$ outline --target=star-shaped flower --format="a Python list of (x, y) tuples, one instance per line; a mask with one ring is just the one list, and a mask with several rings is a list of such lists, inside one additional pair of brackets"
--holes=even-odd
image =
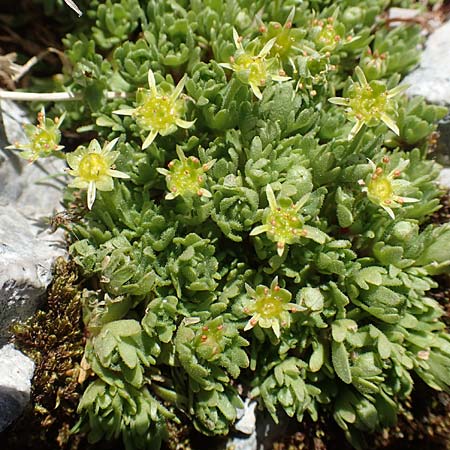
[(329, 102), (337, 105), (346, 106), (347, 116), (356, 122), (347, 138), (351, 141), (364, 125), (369, 127), (376, 126), (383, 121), (395, 134), (399, 135), (399, 129), (396, 123), (397, 113), (397, 105), (393, 98), (397, 96), (407, 89), (407, 86), (401, 85), (389, 90), (383, 82), (376, 80), (368, 82), (361, 67), (356, 67), (355, 72), (358, 82), (353, 82), (349, 90), (349, 97), (345, 98), (339, 97), (333, 97), (328, 100)]
[(139, 128), (149, 132), (142, 145), (142, 150), (150, 146), (158, 134), (165, 136), (170, 134), (176, 131), (177, 127), (188, 129), (194, 124), (194, 121), (186, 121), (181, 118), (185, 112), (185, 100), (179, 97), (184, 87), (187, 75), (182, 78), (174, 89), (169, 93), (159, 91), (156, 85), (153, 71), (149, 69), (148, 76), (148, 82), (150, 89), (138, 89), (136, 97), (137, 108), (122, 109), (114, 111), (115, 114), (132, 116)]
[(220, 63), (221, 66), (234, 71), (239, 79), (243, 82), (249, 84), (254, 94), (259, 99), (263, 98), (260, 88), (266, 85), (267, 81), (271, 80), (278, 81), (285, 81), (290, 79), (281, 68), (278, 58), (266, 58), (277, 40), (277, 37), (270, 39), (256, 56), (245, 50), (242, 44), (242, 38), (238, 35), (237, 31), (233, 28), (233, 37), (237, 50), (234, 56), (230, 58), (230, 63)]
[(81, 146), (76, 150), (66, 156), (68, 165), (70, 166), (69, 174), (76, 178), (68, 186), (76, 188), (87, 189), (87, 198), (88, 208), (91, 209), (96, 197), (96, 190), (105, 191), (112, 191), (114, 187), (113, 177), (125, 179), (131, 178), (125, 173), (114, 169), (114, 163), (119, 155), (119, 151), (112, 151), (119, 138), (117, 138), (101, 147), (97, 140), (92, 140), (88, 147)]
[(327, 235), (317, 228), (303, 224), (305, 220), (299, 212), (309, 198), (309, 194), (304, 195), (295, 205), (290, 199), (284, 199), (283, 204), (279, 205), (276, 200), (271, 186), (267, 184), (266, 193), (269, 205), (266, 209), (263, 216), (263, 225), (258, 226), (250, 232), (251, 237), (265, 232), (269, 239), (277, 243), (277, 251), (280, 257), (283, 254), (286, 244), (291, 244), (298, 243), (303, 238), (310, 239), (322, 244), (327, 240)]
[(157, 171), (166, 177), (166, 181), (169, 192), (165, 197), (168, 201), (178, 196), (195, 195), (207, 197), (211, 197), (211, 193), (203, 187), (206, 178), (205, 173), (212, 167), (216, 160), (214, 160), (202, 165), (197, 157), (191, 156), (187, 158), (181, 148), (178, 146), (176, 151), (179, 158), (171, 161), (168, 165), (168, 169), (158, 168)]
[(8, 149), (16, 149), (23, 150), (20, 154), (21, 157), (27, 159), (31, 164), (40, 157), (47, 157), (53, 155), (59, 156), (58, 152), (64, 148), (64, 146), (60, 145), (61, 133), (59, 129), (64, 119), (65, 114), (54, 120), (46, 117), (44, 107), (37, 115), (38, 125), (26, 124), (24, 126), (24, 130), (29, 142), (25, 144), (17, 142), (5, 148)]
[(255, 290), (247, 284), (245, 285), (247, 292), (250, 297), (244, 304), (243, 312), (252, 316), (248, 321), (244, 329), (246, 331), (258, 325), (262, 328), (268, 329), (271, 328), (278, 339), (281, 333), (280, 327), (290, 327), (290, 312), (296, 312), (303, 308), (293, 303), (290, 303), (292, 296), (289, 291), (280, 287), (278, 283), (278, 277), (275, 277), (271, 284), (270, 288), (263, 285), (258, 285)]
[[(407, 197), (400, 195), (405, 189), (409, 187), (411, 183), (404, 179), (399, 179), (401, 172), (409, 165), (409, 160), (405, 160), (401, 159), (397, 166), (387, 174), (385, 174), (385, 168), (376, 165), (373, 161), (368, 160), (372, 168), (372, 172), (366, 181), (360, 180), (357, 182), (362, 186), (362, 191), (366, 193), (369, 200), (375, 204), (381, 206), (389, 215), (392, 219), (396, 219), (392, 208), (399, 208), (405, 203), (419, 202), (419, 199)], [(385, 157), (382, 162), (385, 164), (389, 163), (389, 157)]]

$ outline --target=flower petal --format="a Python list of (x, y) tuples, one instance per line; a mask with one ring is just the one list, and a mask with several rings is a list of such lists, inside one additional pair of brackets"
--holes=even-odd
[(383, 209), (387, 212), (392, 219), (395, 220), (395, 215), (392, 209), (389, 207), (382, 204), (383, 205), (381, 205)]
[(152, 70), (150, 69), (149, 68), (148, 75), (148, 84), (153, 94), (156, 95), (157, 93), (156, 84), (154, 74)]
[(397, 125), (393, 119), (385, 113), (381, 113), (380, 116), (381, 120), (397, 135), (401, 134)]
[(195, 120), (193, 121), (187, 121), (180, 119), (176, 119), (175, 124), (176, 122), (176, 125), (182, 128), (187, 129), (193, 126), (195, 122)]
[(234, 27), (233, 30), (233, 38), (235, 45), (237, 49), (241, 49), (242, 47), (241, 39), (236, 29)]
[(147, 137), (143, 143), (142, 148), (143, 150), (147, 148), (152, 144), (158, 133), (157, 131), (152, 130)]
[(388, 98), (392, 98), (399, 95), (404, 92), (409, 88), (409, 85), (405, 84), (401, 85), (399, 85), (394, 88), (387, 91), (387, 96)]
[(264, 58), (271, 50), (276, 41), (276, 39), (278, 38), (274, 37), (267, 42), (261, 50), (258, 55), (259, 58)]
[(118, 110), (113, 111), (113, 114), (122, 115), (132, 116), (136, 110), (136, 108), (128, 108), (124, 109)]
[(170, 97), (172, 101), (177, 100), (184, 88), (186, 80), (187, 80), (187, 74), (185, 74), (181, 80), (180, 80), (175, 88), (172, 93)]
[(266, 194), (270, 209), (272, 210), (276, 210), (278, 206), (277, 204), (273, 190), (270, 184), (269, 183), (266, 187)]
[(93, 204), (95, 200), (96, 194), (96, 185), (94, 181), (90, 181), (89, 184), (88, 188), (87, 197), (88, 208), (89, 210), (92, 209)]
[(130, 177), (129, 175), (121, 171), (110, 169), (109, 169), (107, 173), (110, 177), (112, 177), (124, 179), (129, 179)]
[(258, 86), (254, 83), (250, 83), (250, 86), (255, 96), (260, 100), (262, 99), (262, 94)]
[(336, 97), (332, 97), (328, 99), (328, 103), (329, 101), (330, 103), (342, 106), (348, 106), (350, 101), (348, 98)]
[(103, 149), (104, 153), (109, 153), (114, 147), (120, 138), (118, 137), (117, 137), (110, 142), (105, 145)]
[(96, 189), (100, 191), (112, 191), (114, 188), (114, 184), (113, 179), (109, 176), (104, 176), (95, 182)]
[(355, 69), (355, 74), (359, 82), (362, 86), (364, 86), (368, 85), (368, 83), (364, 73), (362, 69), (358, 66)]
[(268, 231), (268, 229), (267, 225), (261, 225), (256, 227), (250, 232), (250, 236), (254, 236)]
[(361, 121), (357, 121), (351, 130), (349, 134), (348, 139), (349, 141), (353, 139), (358, 133), (360, 131), (364, 124), (365, 123)]

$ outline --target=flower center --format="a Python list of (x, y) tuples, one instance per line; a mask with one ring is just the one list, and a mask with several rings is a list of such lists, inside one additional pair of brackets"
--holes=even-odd
[(56, 136), (51, 134), (46, 129), (42, 129), (34, 135), (32, 143), (32, 149), (34, 153), (39, 154), (51, 151), (56, 147)]
[(373, 88), (367, 85), (368, 86), (355, 86), (356, 92), (354, 97), (350, 99), (350, 107), (352, 110), (354, 116), (359, 120), (363, 120), (367, 123), (370, 123), (374, 117), (379, 120), (381, 115), (387, 111), (389, 101), (385, 92), (375, 92)]
[(265, 222), (269, 225), (268, 235), (277, 242), (281, 242), (291, 244), (295, 242), (297, 237), (301, 236), (302, 228), (302, 223), (298, 216), (297, 211), (293, 208), (288, 208), (278, 207), (274, 210), (271, 210)]
[(267, 73), (265, 61), (263, 58), (257, 57), (252, 56), (245, 53), (237, 57), (234, 65), (234, 69), (236, 72), (243, 71), (248, 71), (248, 82), (259, 86), (264, 85), (267, 78)]
[(162, 132), (166, 131), (173, 125), (174, 125), (178, 116), (178, 112), (176, 108), (176, 103), (167, 96), (154, 96), (148, 95), (144, 100), (143, 104), (137, 107), (134, 114), (137, 123), (140, 128)]
[(194, 157), (189, 157), (183, 161), (177, 160), (172, 161), (169, 165), (169, 175), (167, 175), (167, 186), (170, 192), (180, 195), (198, 193), (204, 182), (204, 170), (199, 160)]
[(387, 177), (384, 176), (373, 179), (369, 182), (367, 187), (369, 196), (373, 197), (378, 201), (382, 203), (386, 202), (387, 200), (391, 200), (394, 192), (393, 191), (392, 185), (390, 181)]
[(256, 299), (255, 307), (255, 312), (259, 313), (263, 318), (272, 318), (280, 316), (283, 311), (283, 304), (281, 299), (277, 298), (271, 293), (264, 297)]
[(82, 158), (79, 165), (79, 176), (83, 179), (89, 181), (98, 181), (102, 177), (106, 175), (108, 170), (108, 166), (103, 156), (99, 154), (95, 153), (89, 153)]
[(333, 26), (331, 25), (326, 25), (320, 32), (317, 37), (317, 44), (321, 47), (331, 47), (332, 50), (336, 46), (340, 39), (340, 37), (336, 32)]

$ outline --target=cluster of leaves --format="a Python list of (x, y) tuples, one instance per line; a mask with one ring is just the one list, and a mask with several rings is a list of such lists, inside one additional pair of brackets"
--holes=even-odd
[(99, 140), (68, 155), (68, 162), (76, 178), (67, 194), (68, 206), (85, 201), (77, 189), (86, 189), (89, 209), (82, 222), (68, 226), (73, 242), (70, 252), (94, 287), (84, 293), (85, 323), (90, 333), (84, 357), (95, 377), (88, 385), (79, 406), (92, 442), (122, 436), (127, 449), (158, 448), (167, 431), (167, 421), (178, 421), (181, 414), (189, 416), (197, 429), (206, 434), (226, 434), (242, 406), (242, 385), (276, 420), (280, 410), (301, 421), (306, 411), (315, 421), (324, 409), (330, 411), (355, 447), (362, 446), (364, 432), (395, 424), (398, 400), (406, 398), (413, 388), (413, 372), (436, 390), (449, 390), (450, 346), (439, 304), (426, 294), (437, 285), (431, 277), (447, 270), (450, 264), (450, 226), (425, 225), (439, 207), (438, 164), (426, 159), (428, 138), (445, 109), (400, 96), (399, 80), (419, 59), (420, 30), (413, 25), (389, 29), (379, 17), (392, 2), (385, 0), (310, 1), (184, 0), (165, 2), (153, 0), (91, 1), (80, 23), (83, 31), (67, 36), (65, 43), (72, 68), (66, 75), (66, 87), (86, 100), (67, 107), (64, 125), (97, 132)]

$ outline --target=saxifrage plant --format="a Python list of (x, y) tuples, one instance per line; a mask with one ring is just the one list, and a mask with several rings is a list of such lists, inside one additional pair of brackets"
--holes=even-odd
[[(67, 192), (67, 209), (84, 213), (83, 220), (70, 225), (71, 255), (93, 287), (84, 293), (84, 319), (89, 335), (83, 362), (91, 371), (78, 409), (91, 441), (122, 437), (127, 449), (157, 449), (166, 435), (167, 422), (191, 419), (196, 428), (207, 435), (228, 433), (246, 396), (250, 396), (277, 421), (280, 410), (301, 421), (306, 412), (314, 419), (328, 410), (356, 448), (363, 446), (365, 432), (395, 424), (399, 401), (410, 395), (416, 374), (435, 390), (449, 390), (450, 344), (440, 305), (426, 294), (437, 285), (432, 276), (448, 271), (450, 263), (450, 225), (428, 225), (431, 214), (439, 208), (438, 164), (426, 159), (431, 132), (446, 110), (405, 96), (398, 81), (419, 61), (420, 28), (410, 25), (388, 28), (381, 13), (398, 2), (383, 0), (355, 1), (163, 0), (77, 1), (85, 13), (64, 42), (71, 69), (64, 73), (64, 86), (77, 100), (66, 105), (64, 126), (97, 133), (97, 140), (66, 155), (73, 179)], [(59, 144), (59, 127), (46, 120), (50, 141)], [(45, 156), (32, 139), (25, 157)], [(51, 110), (55, 116), (63, 111), (60, 103)], [(419, 7), (413, 0), (400, 4)], [(46, 0), (47, 11), (56, 5)]]

